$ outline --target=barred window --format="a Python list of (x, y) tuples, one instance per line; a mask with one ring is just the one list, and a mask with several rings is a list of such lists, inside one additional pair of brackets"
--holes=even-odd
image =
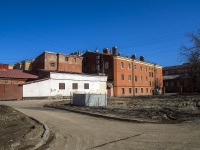
[(78, 89), (78, 83), (72, 83), (72, 89)]
[(89, 89), (89, 83), (84, 83), (84, 89)]
[(65, 89), (65, 83), (59, 83), (59, 89)]

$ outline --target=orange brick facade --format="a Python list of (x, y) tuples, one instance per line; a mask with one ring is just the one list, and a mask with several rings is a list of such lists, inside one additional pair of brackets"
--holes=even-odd
[(32, 66), (33, 70), (42, 69), (46, 70), (59, 71), (63, 71), (72, 72), (81, 73), (82, 71), (82, 60), (83, 58), (79, 56), (75, 55), (71, 55), (56, 53), (49, 52), (45, 52), (36, 58)]
[[(109, 76), (108, 77), (108, 94), (113, 93), (113, 95), (108, 95), (110, 96), (114, 96), (119, 97), (124, 96), (147, 95), (151, 95), (157, 92), (159, 90), (160, 92), (163, 86), (162, 83), (162, 67), (158, 65), (151, 63), (146, 62), (145, 63), (143, 55), (138, 61), (135, 57), (132, 58), (120, 56), (116, 54), (116, 48), (113, 48), (113, 52), (114, 53), (110, 54), (110, 50), (108, 49), (103, 50), (104, 53), (92, 52), (86, 52), (84, 55), (84, 65), (83, 63), (84, 68), (83, 70), (88, 73), (104, 73)], [(100, 56), (99, 60), (97, 61), (98, 56)], [(99, 67), (99, 71), (94, 68), (97, 68)], [(98, 67), (97, 66), (98, 62), (99, 63)]]

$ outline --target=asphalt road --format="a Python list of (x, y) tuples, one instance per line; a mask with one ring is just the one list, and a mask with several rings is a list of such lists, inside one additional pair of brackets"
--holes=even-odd
[(66, 111), (49, 108), (43, 108), (43, 104), (52, 102), (53, 100), (48, 101), (42, 100), (30, 100), (26, 101), (0, 101), (0, 104), (5, 104), (14, 108), (44, 123), (48, 126), (51, 131), (55, 132), (56, 136), (56, 141), (52, 144), (50, 149), (55, 150), (122, 150), (187, 150), (200, 150), (200, 119), (191, 122), (187, 122), (180, 124), (152, 124), (148, 123), (142, 124), (123, 122), (112, 120), (108, 120), (74, 113)]

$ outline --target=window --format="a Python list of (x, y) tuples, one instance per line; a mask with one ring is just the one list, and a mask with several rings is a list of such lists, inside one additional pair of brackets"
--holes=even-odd
[(143, 82), (142, 75), (140, 78), (141, 82)]
[(138, 93), (138, 91), (136, 87), (135, 89), (135, 93)]
[(135, 82), (137, 82), (137, 76), (135, 76)]
[(151, 72), (149, 72), (149, 77), (151, 77)]
[(140, 66), (140, 71), (142, 71), (142, 66)]
[(123, 70), (124, 66), (124, 63), (122, 61), (121, 63), (121, 67)]
[(132, 92), (132, 88), (129, 88), (129, 94), (133, 93)]
[(153, 81), (150, 81), (150, 86), (153, 86)]
[(147, 73), (148, 69), (146, 66), (146, 71)]
[(78, 89), (78, 83), (72, 83), (72, 89)]
[(174, 87), (174, 82), (172, 80), (170, 83), (171, 88), (172, 87)]
[(65, 61), (68, 61), (70, 59), (67, 57), (65, 57)]
[(131, 75), (128, 75), (128, 80), (131, 81)]
[(141, 88), (141, 93), (143, 93), (143, 88)]
[(158, 72), (156, 68), (155, 71), (156, 75)]
[(88, 62), (88, 59), (90, 58), (86, 57), (85, 60), (85, 62)]
[(109, 69), (109, 62), (105, 62), (105, 69)]
[(168, 87), (168, 82), (165, 82), (165, 87)]
[(146, 93), (148, 93), (148, 88), (146, 88)]
[(152, 73), (152, 78), (153, 76), (153, 71)]
[(59, 89), (65, 89), (65, 83), (59, 83)]
[(132, 68), (131, 67), (129, 63), (128, 65), (128, 69)]
[(158, 85), (158, 78), (156, 78), (155, 81), (156, 85)]
[(124, 80), (124, 74), (121, 74), (121, 80)]
[(50, 66), (50, 67), (54, 67), (55, 65), (55, 63), (51, 63)]
[(137, 67), (138, 66), (134, 65), (134, 69), (137, 69)]
[(122, 94), (125, 94), (125, 90), (126, 89), (122, 88)]
[(146, 82), (148, 82), (148, 77), (146, 75)]
[(89, 89), (89, 83), (84, 83), (84, 89)]
[(99, 71), (100, 71), (100, 65), (98, 63), (96, 66), (96, 70)]

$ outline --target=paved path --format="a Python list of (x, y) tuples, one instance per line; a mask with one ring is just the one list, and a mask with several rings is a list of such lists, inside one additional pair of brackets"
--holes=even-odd
[(41, 106), (46, 103), (52, 102), (52, 100), (49, 101), (37, 100), (36, 101), (30, 100), (27, 101), (10, 101), (0, 102), (0, 104), (5, 104), (11, 106), (20, 111), (28, 115), (37, 119), (46, 124), (47, 124), (48, 128), (56, 133), (57, 139), (50, 149), (55, 150), (111, 150), (167, 150), (200, 150), (200, 119), (192, 122), (188, 122), (180, 124), (144, 124), (130, 123), (104, 119), (73, 113), (66, 111), (58, 110), (50, 108), (45, 108)]

